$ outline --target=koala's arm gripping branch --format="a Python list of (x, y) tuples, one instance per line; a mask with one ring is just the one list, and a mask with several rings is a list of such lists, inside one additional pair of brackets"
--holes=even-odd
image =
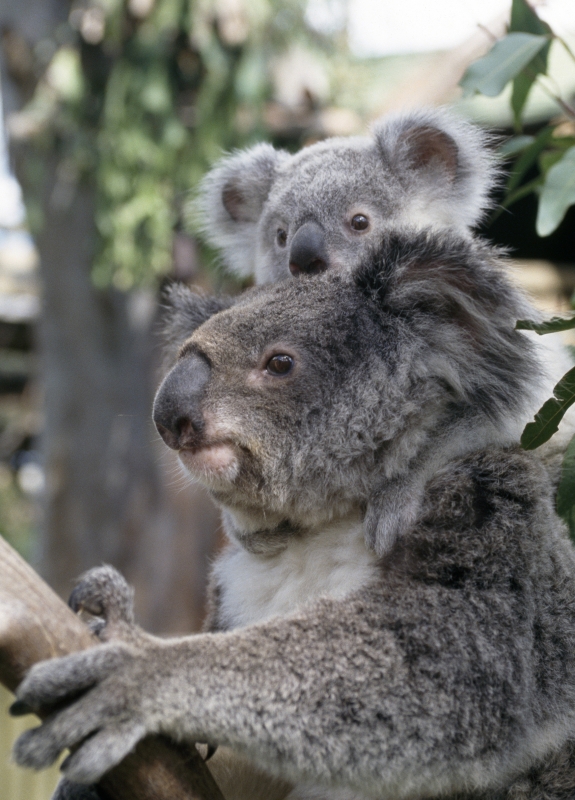
[[(41, 579), (34, 571), (0, 536), (0, 682), (13, 691), (33, 664), (39, 661), (89, 648), (98, 642), (82, 622)], [(161, 737), (146, 737), (124, 761), (104, 776), (98, 786), (106, 800), (225, 800), (195, 748), (183, 748)]]

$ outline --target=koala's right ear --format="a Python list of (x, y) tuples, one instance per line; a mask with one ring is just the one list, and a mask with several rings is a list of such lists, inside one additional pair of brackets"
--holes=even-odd
[(443, 226), (468, 228), (477, 224), (490, 204), (489, 195), (496, 183), (498, 174), (494, 155), (488, 146), (490, 137), (478, 127), (443, 109), (424, 109), (404, 114), (387, 116), (377, 121), (373, 128), (373, 134), (386, 168), (395, 175), (407, 194), (405, 223), (417, 225), (422, 218), (428, 223), (436, 222)]
[(175, 360), (181, 346), (193, 333), (197, 328), (213, 315), (232, 306), (236, 302), (235, 298), (224, 296), (213, 296), (193, 291), (183, 284), (179, 283), (173, 283), (164, 290), (162, 299), (164, 311), (161, 322), (161, 333), (164, 343), (165, 366), (171, 365)]
[(265, 202), (273, 185), (279, 165), (290, 155), (286, 152), (277, 150), (264, 142), (244, 151), (239, 151), (221, 160), (204, 178), (195, 205), (196, 213), (206, 240), (222, 251), (225, 264), (232, 272), (241, 277), (253, 276), (256, 247), (257, 225)]

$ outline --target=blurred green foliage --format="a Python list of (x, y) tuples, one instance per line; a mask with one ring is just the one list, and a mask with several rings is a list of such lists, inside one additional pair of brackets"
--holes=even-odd
[[(552, 80), (547, 78), (550, 47), (562, 47), (571, 56), (575, 75), (575, 55), (565, 40), (560, 37), (540, 18), (527, 0), (513, 0), (509, 27), (506, 35), (495, 42), (487, 54), (469, 66), (460, 82), (465, 94), (476, 93), (496, 97), (509, 83), (513, 87), (510, 100), (518, 136), (506, 143), (502, 153), (503, 157), (516, 156), (516, 161), (510, 173), (502, 208), (507, 207), (531, 192), (539, 193), (539, 204), (536, 228), (539, 236), (547, 236), (557, 229), (570, 206), (575, 204), (575, 108), (559, 94)], [(555, 100), (560, 117), (542, 128), (537, 137), (522, 135), (523, 115), (530, 92), (537, 83)], [(539, 169), (539, 176), (528, 183), (522, 184), (522, 180), (530, 167), (536, 163)]]
[[(558, 36), (540, 18), (527, 0), (513, 0), (509, 28), (506, 36), (496, 42), (485, 56), (470, 65), (460, 83), (466, 93), (477, 92), (492, 96), (501, 93), (507, 84), (512, 83), (511, 103), (517, 135), (502, 147), (502, 157), (515, 159), (507, 182), (506, 195), (499, 211), (532, 192), (539, 194), (536, 229), (539, 236), (549, 236), (560, 225), (569, 207), (575, 204), (575, 108), (559, 95), (553, 83), (545, 80), (548, 70), (549, 51), (552, 46), (564, 48), (571, 57), (575, 74), (575, 55), (566, 42)], [(549, 440), (556, 432), (566, 412), (575, 402), (575, 367), (566, 373), (554, 388), (553, 397), (547, 400), (524, 429), (521, 444), (526, 449), (535, 449)], [(543, 127), (535, 137), (522, 134), (523, 114), (529, 94), (535, 84), (540, 84), (555, 101), (561, 116)], [(571, 535), (575, 541), (575, 436), (571, 441), (563, 461), (561, 479), (557, 499), (557, 510), (568, 524)], [(517, 328), (534, 330), (541, 335), (575, 327), (575, 321), (555, 318), (543, 324), (523, 320), (518, 323)], [(535, 164), (538, 168), (538, 175), (525, 183), (525, 176)], [(571, 303), (575, 309), (575, 295)]]
[[(28, 138), (34, 141), (37, 153), (58, 153), (57, 186), (63, 193), (80, 180), (96, 185), (98, 246), (92, 275), (97, 286), (113, 285), (122, 290), (152, 282), (171, 268), (173, 232), (184, 223), (184, 208), (190, 191), (221, 152), (267, 137), (262, 110), (272, 91), (271, 73), (275, 61), (294, 41), (320, 54), (335, 49), (337, 37), (324, 38), (305, 23), (305, 0), (83, 0), (72, 5), (68, 24), (58, 32), (59, 44), (36, 87), (35, 95), (21, 116)], [(27, 168), (33, 181), (41, 176), (42, 167), (32, 159)], [(39, 202), (29, 209), (31, 222), (41, 224)]]

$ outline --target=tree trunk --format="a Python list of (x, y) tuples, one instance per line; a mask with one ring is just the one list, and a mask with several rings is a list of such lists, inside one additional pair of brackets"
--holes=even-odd
[[(74, 615), (7, 543), (0, 536), (0, 682), (13, 691), (34, 663), (49, 658), (62, 656), (85, 649), (98, 643), (78, 617)], [(102, 795), (108, 800), (225, 800), (195, 747), (178, 745), (164, 737), (148, 736), (119, 764), (104, 776), (99, 785)]]
[[(212, 552), (218, 516), (205, 494), (197, 487), (175, 495), (173, 467), (151, 423), (154, 376), (154, 296), (141, 291), (95, 290), (90, 277), (96, 234), (94, 219), (95, 186), (67, 181), (54, 156), (44, 166), (43, 231), (38, 240), (43, 298), (38, 334), (45, 414), (42, 448), (47, 481), (38, 568), (56, 590), (66, 598), (74, 579), (87, 568), (111, 562), (136, 586), (137, 616), (142, 625), (157, 632), (178, 633), (197, 629), (201, 619), (208, 555)], [(71, 5), (63, 0), (2, 0), (0, 23), (4, 37), (17, 35), (32, 53), (34, 43), (52, 36), (58, 24), (66, 19)], [(26, 72), (24, 56), (20, 72), (7, 82), (6, 64), (2, 81), (8, 88), (7, 112), (29, 97), (33, 75)], [(12, 151), (22, 176), (33, 144), (24, 142)]]

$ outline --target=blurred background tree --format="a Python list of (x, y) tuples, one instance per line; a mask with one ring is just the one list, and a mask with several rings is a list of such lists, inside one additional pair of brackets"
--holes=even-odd
[(12, 103), (21, 109), (10, 117), (11, 147), (26, 201), (28, 220), (39, 247), (43, 305), (38, 328), (44, 408), (42, 455), (46, 478), (40, 564), (49, 582), (66, 596), (74, 576), (96, 563), (111, 562), (123, 570), (138, 589), (140, 618), (153, 629), (188, 630), (198, 626), (205, 576), (205, 553), (211, 546), (217, 515), (198, 490), (178, 495), (174, 504), (161, 469), (150, 414), (154, 381), (153, 332), (158, 284), (165, 275), (202, 281), (197, 241), (183, 229), (189, 191), (221, 152), (264, 136), (263, 103), (270, 95), (270, 76), (293, 43), (324, 53), (337, 42), (313, 32), (305, 22), (305, 4), (296, 0), (260, 0), (255, 4), (236, 0), (88, 0), (71, 3), (61, 0), (5, 0), (0, 13), (5, 74), (10, 82)]

